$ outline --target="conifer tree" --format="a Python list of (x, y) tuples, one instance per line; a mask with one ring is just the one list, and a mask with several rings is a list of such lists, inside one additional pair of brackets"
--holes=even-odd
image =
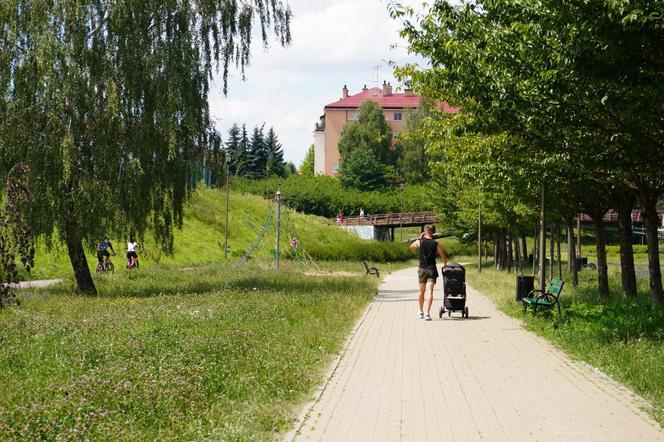
[(264, 126), (258, 126), (253, 129), (252, 138), (251, 136), (247, 165), (246, 176), (253, 179), (260, 179), (266, 177), (267, 159), (267, 154), (264, 130)]
[(312, 144), (308, 150), (306, 155), (301, 164), (299, 168), (299, 174), (307, 176), (314, 176), (315, 165), (314, 161), (315, 153), (315, 146)]
[(226, 156), (229, 166), (229, 173), (232, 175), (238, 175), (238, 170), (241, 169), (241, 165), (244, 160), (244, 156), (240, 146), (242, 137), (240, 128), (237, 124), (233, 124), (228, 133), (228, 138), (225, 145)]
[(273, 128), (270, 128), (265, 139), (265, 144), (267, 155), (267, 167), (266, 174), (268, 177), (273, 176), (277, 176), (281, 177), (285, 175), (285, 163), (283, 157), (283, 149)]

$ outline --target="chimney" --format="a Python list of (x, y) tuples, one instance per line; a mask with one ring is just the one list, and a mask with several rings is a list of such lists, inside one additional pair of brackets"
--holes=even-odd
[(383, 89), (382, 93), (383, 97), (392, 95), (392, 88), (391, 84), (384, 81), (383, 85)]
[(369, 90), (368, 89), (366, 84), (364, 85), (362, 90), (365, 91)]
[(342, 99), (344, 99), (348, 98), (349, 94), (348, 88), (345, 84), (342, 90)]
[(411, 97), (415, 96), (414, 92), (412, 88), (409, 87), (404, 89), (404, 96), (407, 97)]

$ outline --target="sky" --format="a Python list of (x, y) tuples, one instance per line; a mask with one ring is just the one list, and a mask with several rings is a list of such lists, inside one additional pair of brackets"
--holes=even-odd
[[(229, 79), (229, 91), (227, 97), (223, 96), (221, 81), (215, 81), (210, 96), (210, 109), (217, 126), (224, 138), (233, 123), (246, 123), (249, 132), (254, 126), (265, 124), (266, 128), (273, 127), (283, 146), (285, 159), (299, 166), (313, 140), (314, 125), (322, 114), (324, 106), (341, 98), (343, 85), (347, 85), (351, 94), (358, 93), (365, 84), (369, 87), (376, 86), (376, 71), (371, 67), (380, 66), (378, 73), (380, 85), (385, 80), (399, 86), (387, 61), (393, 61), (399, 64), (419, 61), (416, 57), (408, 54), (406, 42), (399, 37), (399, 23), (390, 19), (385, 0), (289, 0), (293, 15), (291, 27), (292, 44), (284, 49), (275, 40), (266, 51), (258, 38), (254, 38), (251, 65), (245, 71), (245, 82), (237, 70)], [(418, 5), (419, 1), (401, 1), (400, 3)]]

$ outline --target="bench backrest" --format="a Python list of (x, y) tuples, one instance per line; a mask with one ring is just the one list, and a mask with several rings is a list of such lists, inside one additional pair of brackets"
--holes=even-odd
[(547, 292), (556, 296), (559, 296), (562, 289), (564, 285), (564, 281), (560, 279), (552, 279), (548, 287), (548, 288)]
[(368, 272), (369, 270), (368, 264), (367, 263), (363, 261), (363, 265), (364, 265), (366, 271)]

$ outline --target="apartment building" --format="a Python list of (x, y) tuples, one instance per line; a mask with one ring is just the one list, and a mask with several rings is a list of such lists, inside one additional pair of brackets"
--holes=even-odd
[[(315, 173), (335, 176), (339, 165), (339, 157), (338, 144), (343, 127), (350, 121), (356, 120), (358, 108), (368, 99), (377, 102), (383, 110), (387, 121), (392, 129), (394, 139), (404, 129), (409, 113), (418, 108), (420, 101), (420, 96), (411, 89), (405, 89), (403, 93), (393, 93), (391, 84), (384, 82), (382, 88), (369, 88), (365, 86), (360, 92), (354, 95), (349, 95), (348, 87), (344, 86), (341, 99), (324, 107), (324, 113), (315, 127), (314, 135), (315, 157)], [(443, 111), (451, 113), (459, 111), (450, 107), (447, 103), (443, 103)]]

